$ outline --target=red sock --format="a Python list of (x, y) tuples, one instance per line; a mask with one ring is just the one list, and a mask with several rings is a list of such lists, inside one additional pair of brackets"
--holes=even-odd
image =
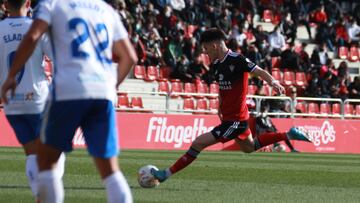
[(193, 149), (189, 149), (189, 151), (182, 156), (169, 168), (172, 175), (179, 171), (191, 164), (197, 157), (198, 154), (200, 153)]
[(257, 150), (261, 148), (277, 142), (282, 141), (287, 139), (287, 136), (285, 132), (281, 133), (272, 132), (268, 133), (265, 133), (258, 136), (254, 139), (255, 145), (255, 150)]

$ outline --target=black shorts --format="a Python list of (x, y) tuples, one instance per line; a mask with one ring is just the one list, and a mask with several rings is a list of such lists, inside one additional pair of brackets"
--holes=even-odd
[(249, 135), (251, 135), (250, 129), (248, 127), (248, 121), (223, 121), (220, 125), (216, 126), (211, 132), (216, 139), (223, 143), (224, 143), (233, 139), (237, 137), (242, 140), (246, 139)]

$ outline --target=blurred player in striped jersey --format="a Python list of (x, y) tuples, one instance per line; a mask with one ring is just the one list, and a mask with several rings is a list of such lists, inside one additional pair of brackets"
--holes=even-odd
[[(11, 96), (4, 108), (6, 116), (16, 135), (18, 140), (23, 147), (26, 155), (26, 174), (33, 194), (36, 199), (37, 193), (37, 177), (38, 173), (37, 156), (37, 145), (39, 141), (41, 121), (41, 113), (43, 112), (48, 93), (48, 83), (45, 78), (43, 65), (44, 54), (52, 58), (50, 42), (45, 34), (40, 36), (40, 39), (33, 53), (29, 58), (26, 63), (22, 64), (19, 72), (14, 77), (17, 86), (17, 90), (15, 94)], [(0, 84), (3, 84), (14, 60), (17, 48), (24, 36), (31, 26), (32, 19), (26, 17), (30, 6), (30, 0), (7, 0), (5, 3), (10, 16), (0, 22)], [(64, 171), (64, 155), (62, 155), (59, 162), (57, 169), (59, 176), (62, 176)]]
[[(39, 198), (41, 203), (60, 203), (64, 201), (64, 191), (62, 179), (53, 171), (61, 152), (70, 152), (72, 148), (72, 140), (77, 129), (81, 126), (89, 153), (93, 157), (96, 166), (104, 183), (107, 193), (108, 202), (112, 203), (119, 202), (129, 203), (133, 201), (130, 189), (125, 178), (119, 168), (117, 157), (119, 152), (114, 103), (116, 99), (117, 88), (127, 75), (138, 59), (118, 14), (106, 2), (99, 0), (73, 0), (69, 1), (51, 0), (44, 0), (39, 2), (38, 8), (34, 13), (34, 21), (30, 29), (19, 46), (13, 65), (7, 79), (2, 88), (2, 98), (7, 101), (6, 93), (10, 90), (14, 92), (16, 85), (16, 75), (33, 51), (42, 34), (48, 31), (54, 50), (54, 75), (51, 96), (46, 111), (41, 134), (41, 144), (39, 150)], [(112, 53), (119, 58), (119, 65), (115, 68), (112, 63)]]

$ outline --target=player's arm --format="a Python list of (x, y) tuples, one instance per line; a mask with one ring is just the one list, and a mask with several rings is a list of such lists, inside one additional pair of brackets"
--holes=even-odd
[(137, 63), (138, 59), (135, 51), (129, 39), (125, 38), (114, 42), (113, 48), (113, 52), (116, 57), (119, 58), (118, 63), (118, 68), (117, 66), (118, 72), (117, 83), (116, 87), (118, 88), (121, 83), (126, 77), (134, 65)]
[(253, 71), (252, 72), (255, 76), (259, 76), (260, 77), (274, 88), (279, 92), (277, 93), (284, 94), (285, 90), (285, 88), (280, 84), (278, 80), (276, 80), (266, 71), (258, 66), (255, 66)]
[(39, 39), (41, 38), (42, 34), (48, 30), (48, 25), (45, 21), (41, 20), (34, 20), (29, 30), (24, 37), (17, 49), (15, 57), (11, 66), (11, 68), (8, 74), (8, 76), (2, 87), (1, 94), (1, 98), (3, 99), (4, 103), (7, 103), (7, 98), (6, 93), (10, 90), (11, 90), (11, 94), (14, 95), (16, 86), (16, 78), (15, 80), (16, 75), (21, 69), (32, 54), (34, 50)]

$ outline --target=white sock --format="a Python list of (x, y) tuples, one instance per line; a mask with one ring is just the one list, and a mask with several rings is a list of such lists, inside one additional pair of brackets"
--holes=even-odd
[(42, 203), (63, 203), (64, 201), (64, 191), (62, 179), (58, 176), (56, 171), (54, 170), (45, 170), (47, 171), (43, 171), (38, 174), (38, 185), (39, 201)]
[(26, 177), (27, 175), (29, 185), (31, 189), (32, 193), (34, 197), (37, 197), (37, 180), (38, 172), (37, 157), (35, 154), (31, 154), (26, 157)]
[(132, 195), (128, 184), (125, 178), (121, 172), (122, 171), (117, 171), (103, 180), (107, 193), (107, 195), (108, 203), (132, 203), (133, 201)]
[(61, 154), (58, 160), (57, 165), (55, 169), (56, 172), (58, 177), (60, 177), (61, 180), (64, 174), (65, 166), (65, 162), (66, 158), (65, 153), (61, 153)]

